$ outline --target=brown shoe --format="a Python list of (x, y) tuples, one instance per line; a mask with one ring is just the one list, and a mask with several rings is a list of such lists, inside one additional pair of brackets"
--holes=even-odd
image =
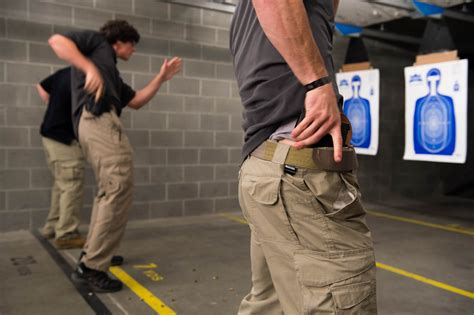
[(54, 242), (55, 244), (58, 249), (74, 249), (78, 248), (79, 249), (83, 248), (84, 244), (85, 244), (86, 240), (84, 237), (79, 234), (74, 234), (76, 235), (67, 235), (58, 239), (57, 238)]
[(55, 232), (51, 230), (42, 229), (41, 231), (41, 235), (46, 239), (53, 239), (55, 236)]

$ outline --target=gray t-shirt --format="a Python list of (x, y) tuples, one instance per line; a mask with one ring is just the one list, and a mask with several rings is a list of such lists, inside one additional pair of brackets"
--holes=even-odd
[[(123, 107), (125, 107), (135, 95), (135, 91), (123, 81), (117, 68), (116, 54), (112, 47), (102, 35), (95, 31), (76, 31), (63, 34), (75, 43), (81, 53), (91, 60), (97, 67), (103, 79), (108, 99), (106, 100), (109, 104), (114, 106), (118, 116), (120, 116)], [(76, 137), (78, 137), (78, 127), (83, 107), (87, 100), (88, 96), (84, 89), (85, 79), (85, 74), (79, 69), (72, 66), (71, 77), (72, 111), (74, 130)]]
[[(247, 156), (258, 146), (267, 139), (280, 127), (293, 122), (299, 118), (304, 108), (305, 89), (295, 76), (283, 58), (270, 42), (264, 33), (256, 16), (251, 0), (241, 0), (237, 6), (231, 25), (230, 36), (230, 47), (234, 60), (234, 69), (244, 109), (243, 114), (243, 128), (245, 132), (245, 141), (242, 152), (243, 159)], [(334, 30), (334, 15), (333, 0), (303, 0), (313, 35), (318, 46), (328, 72), (333, 78), (333, 85), (341, 106), (342, 98), (337, 91), (337, 86), (335, 82), (332, 55), (332, 38)]]

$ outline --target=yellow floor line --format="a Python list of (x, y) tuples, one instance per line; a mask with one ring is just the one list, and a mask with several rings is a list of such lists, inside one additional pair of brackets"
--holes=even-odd
[(142, 300), (156, 312), (161, 315), (177, 315), (173, 310), (163, 303), (160, 299), (155, 296), (147, 289), (140, 284), (123, 270), (122, 268), (118, 267), (110, 267), (109, 271), (126, 285)]
[[(452, 292), (469, 298), (474, 299), (474, 292), (463, 290), (444, 283), (421, 276), (401, 269), (378, 262), (376, 262), (376, 266), (381, 269), (395, 273), (418, 281), (440, 288), (444, 290)], [(223, 216), (233, 221), (243, 224), (247, 224), (246, 220), (236, 215), (228, 214), (220, 214)], [(422, 221), (421, 221), (419, 222), (430, 224)], [(406, 218), (396, 217), (402, 219)], [(381, 214), (380, 212), (376, 214)], [(416, 219), (412, 221), (417, 221)], [(412, 219), (405, 219), (408, 220)], [(369, 212), (372, 213), (372, 211)]]
[(474, 299), (474, 292), (463, 290), (441, 282), (424, 277), (404, 270), (391, 266), (378, 262), (375, 265), (379, 268), (385, 270), (419, 281), (439, 288), (448, 291), (464, 296), (469, 298)]
[(233, 221), (243, 224), (248, 224), (246, 220), (243, 218), (237, 215), (234, 215), (226, 213), (222, 213), (221, 216), (225, 217)]
[(474, 236), (474, 231), (467, 228), (457, 227), (453, 226), (436, 224), (423, 221), (419, 220), (402, 217), (388, 214), (371, 210), (366, 212), (371, 215), (399, 221), (404, 222), (420, 225), (424, 226), (443, 230), (453, 232)]

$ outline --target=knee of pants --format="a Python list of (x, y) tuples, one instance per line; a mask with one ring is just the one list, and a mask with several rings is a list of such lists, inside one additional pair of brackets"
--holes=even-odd
[(101, 189), (108, 195), (127, 195), (131, 193), (133, 186), (133, 170), (132, 157), (128, 155), (119, 155), (115, 156), (112, 156), (105, 159), (101, 160), (100, 172), (99, 177)]

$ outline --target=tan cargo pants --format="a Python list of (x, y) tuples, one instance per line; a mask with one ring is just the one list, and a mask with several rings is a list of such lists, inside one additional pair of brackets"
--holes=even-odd
[(78, 142), (74, 140), (70, 146), (48, 138), (42, 137), (42, 143), (45, 151), (47, 162), (54, 179), (54, 183), (51, 194), (51, 204), (47, 220), (43, 228), (45, 234), (54, 234), (57, 240), (68, 234), (78, 233), (78, 229), (80, 222), (80, 214), (83, 204), (84, 166), (85, 162), (83, 154)]
[(98, 188), (97, 194), (94, 200), (90, 225), (86, 243), (84, 247), (85, 254), (81, 261), (89, 268), (105, 271), (108, 269), (112, 257), (115, 253), (123, 236), (128, 218), (128, 210), (132, 202), (133, 188), (133, 176), (132, 149), (127, 137), (123, 132), (123, 127), (121, 122), (114, 111), (109, 112), (97, 117), (84, 109), (79, 123), (79, 139), (84, 153), (94, 172)]
[(330, 172), (315, 170), (298, 169), (295, 175), (285, 174), (281, 165), (250, 156), (241, 167), (239, 183), (239, 199), (242, 209), (251, 229), (251, 255), (252, 287), (251, 292), (242, 300), (238, 314), (272, 315), (279, 314), (295, 315), (300, 314), (358, 314), (369, 315), (376, 314), (375, 260), (370, 232), (365, 222), (365, 211), (359, 199), (359, 190), (355, 174), (351, 172)]

